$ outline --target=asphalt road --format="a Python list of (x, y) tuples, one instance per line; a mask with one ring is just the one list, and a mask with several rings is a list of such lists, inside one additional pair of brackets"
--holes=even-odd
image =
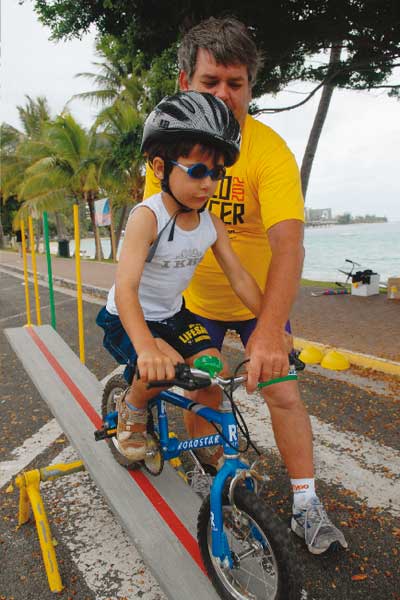
[[(309, 555), (300, 540), (294, 539), (299, 559), (304, 571), (304, 587), (310, 600), (360, 599), (368, 595), (377, 600), (399, 600), (400, 579), (398, 571), (399, 520), (399, 469), (400, 459), (398, 431), (399, 382), (386, 376), (360, 377), (360, 372), (346, 373), (344, 381), (330, 379), (315, 369), (301, 375), (301, 390), (313, 420), (318, 491), (332, 518), (343, 530), (349, 543), (349, 550), (316, 557)], [(83, 473), (41, 486), (54, 537), (59, 541), (56, 550), (61, 576), (66, 589), (57, 596), (61, 599), (93, 600), (144, 598), (148, 600), (161, 600), (164, 596), (133, 547), (119, 527), (87, 474)], [(5, 338), (3, 328), (23, 326), (26, 322), (23, 287), (20, 277), (0, 272), (1, 282), (0, 314), (1, 334), (0, 465), (10, 469), (32, 456), (33, 460), (23, 465), (25, 469), (45, 466), (53, 460), (60, 462), (75, 456)], [(55, 597), (48, 587), (35, 528), (31, 522), (17, 530), (18, 492), (7, 493), (8, 481), (1, 480), (3, 486), (0, 491), (0, 600), (49, 600)], [(286, 522), (290, 516), (290, 496), (287, 476), (275, 449), (266, 410), (260, 401), (239, 393), (238, 400), (248, 422), (253, 438), (264, 451), (266, 468), (272, 480), (261, 494)], [(100, 380), (116, 367), (112, 359), (102, 348), (100, 332), (93, 322), (100, 306), (92, 302), (85, 302), (84, 309), (87, 365)], [(76, 302), (75, 296), (56, 292), (57, 331), (77, 353)], [(50, 322), (47, 288), (40, 287), (43, 323)], [(237, 350), (231, 348), (227, 351), (231, 364), (239, 360)], [(39, 452), (32, 449), (39, 438)]]

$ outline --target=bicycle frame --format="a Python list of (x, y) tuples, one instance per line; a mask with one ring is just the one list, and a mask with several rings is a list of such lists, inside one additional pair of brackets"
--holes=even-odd
[[(232, 479), (241, 471), (249, 472), (249, 466), (240, 460), (239, 455), (238, 426), (229, 401), (224, 397), (220, 409), (216, 410), (190, 400), (181, 395), (171, 391), (162, 391), (149, 402), (149, 408), (157, 408), (158, 424), (155, 428), (159, 436), (159, 440), (163, 455), (166, 460), (177, 457), (183, 452), (222, 444), (225, 459), (224, 463), (213, 480), (210, 491), (210, 515), (212, 542), (212, 555), (232, 569), (233, 561), (227, 540), (223, 528), (222, 499), (227, 479)], [(208, 421), (218, 424), (221, 428), (222, 436), (218, 433), (202, 437), (183, 439), (169, 436), (168, 416), (166, 407), (167, 403), (195, 413)], [(107, 422), (112, 427), (116, 421), (118, 413), (114, 412), (107, 416)], [(250, 489), (254, 489), (254, 483), (249, 473), (245, 480), (246, 486)]]

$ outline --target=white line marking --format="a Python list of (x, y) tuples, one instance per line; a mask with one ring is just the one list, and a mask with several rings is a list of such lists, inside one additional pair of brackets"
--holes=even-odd
[[(380, 445), (362, 435), (343, 432), (311, 415), (314, 438), (314, 458), (317, 477), (329, 483), (338, 484), (349, 490), (353, 491), (370, 507), (386, 509), (395, 515), (400, 514), (400, 481), (390, 478), (393, 474), (397, 477), (400, 471), (400, 452), (394, 449)], [(277, 452), (275, 441), (272, 430), (269, 412), (263, 399), (258, 393), (248, 396), (244, 388), (240, 388), (236, 392), (237, 401), (243, 412), (251, 433), (251, 437), (260, 447)]]
[[(57, 527), (61, 537), (60, 541), (67, 546), (71, 553), (71, 556), (97, 600), (116, 600), (124, 598), (141, 598), (145, 600), (166, 600), (165, 596), (134, 546), (113, 516), (100, 493), (87, 473), (78, 473), (42, 485), (41, 490), (47, 507), (56, 507), (57, 517)], [(71, 447), (67, 447), (57, 456), (54, 463), (75, 461), (79, 458)], [(116, 469), (120, 467), (116, 464)]]
[[(4, 317), (0, 319), (0, 323), (8, 320), (23, 316), (26, 316), (26, 309), (25, 311), (20, 313), (11, 315), (7, 317)], [(64, 304), (73, 302), (75, 300), (71, 299), (65, 299), (67, 300), (58, 301), (56, 306), (58, 307), (59, 306)], [(50, 307), (50, 304), (48, 304), (40, 307), (41, 311)]]
[(16, 282), (14, 285), (7, 287), (2, 287), (2, 292), (9, 291), (7, 290), (15, 289), (16, 285), (20, 285), (21, 284)]
[[(54, 443), (54, 442), (63, 432), (54, 418), (42, 427), (34, 434), (30, 438), (26, 439), (22, 445), (11, 452), (13, 459), (8, 461), (4, 461), (0, 463), (0, 488), (4, 485), (22, 470), (38, 456)], [(101, 380), (103, 386), (111, 376), (118, 372), (122, 372), (123, 368), (117, 367), (114, 371)], [(97, 408), (100, 409), (100, 397)]]
[(14, 458), (11, 460), (0, 463), (0, 488), (16, 475), (45, 450), (63, 433), (55, 419), (52, 419), (38, 430), (34, 435), (29, 438), (19, 447), (13, 450), (11, 454)]

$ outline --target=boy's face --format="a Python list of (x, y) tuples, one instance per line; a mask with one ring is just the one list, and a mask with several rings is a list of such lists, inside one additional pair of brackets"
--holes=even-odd
[[(178, 200), (188, 207), (197, 210), (201, 208), (215, 192), (218, 182), (212, 180), (210, 176), (205, 177), (201, 179), (195, 179), (178, 166), (173, 166), (169, 178), (169, 185), (171, 190)], [(190, 167), (196, 164), (201, 163), (205, 165), (209, 170), (218, 165), (224, 166), (223, 156), (216, 157), (203, 151), (199, 145), (195, 145), (188, 156), (181, 156), (177, 158), (176, 162), (186, 167)], [(156, 175), (162, 180), (163, 174), (163, 160), (156, 158), (155, 161), (161, 160), (160, 164), (161, 170), (157, 170), (157, 165), (153, 161), (153, 168)]]
[(179, 83), (182, 91), (193, 90), (200, 92), (208, 92), (224, 101), (231, 110), (242, 128), (248, 111), (249, 103), (251, 99), (251, 87), (248, 80), (248, 74), (247, 67), (242, 64), (235, 64), (226, 66), (216, 63), (215, 59), (211, 53), (204, 49), (199, 48), (197, 55), (197, 59), (195, 71), (190, 81), (186, 73), (182, 70), (179, 75)]

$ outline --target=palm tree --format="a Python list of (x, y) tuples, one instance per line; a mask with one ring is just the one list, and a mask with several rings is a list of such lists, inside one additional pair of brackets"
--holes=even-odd
[(114, 105), (102, 111), (94, 125), (105, 144), (105, 157), (101, 167), (100, 181), (106, 195), (111, 199), (114, 206), (122, 209), (116, 232), (116, 242), (115, 246), (117, 249), (129, 207), (142, 199), (144, 180), (144, 161), (140, 151), (143, 123), (143, 115), (129, 103), (116, 101)]
[[(39, 141), (43, 134), (44, 130), (52, 121), (47, 100), (43, 97), (32, 98), (26, 95), (26, 102), (24, 106), (17, 106), (22, 132), (6, 123), (1, 126), (1, 144), (2, 166), (1, 181), (2, 195), (5, 202), (10, 195), (17, 197), (22, 204), (23, 198), (20, 192), (21, 186), (24, 179), (26, 170), (32, 163), (33, 158), (29, 155), (26, 144)], [(61, 212), (55, 212), (57, 231), (59, 239), (65, 237), (65, 229)], [(17, 214), (15, 221), (21, 216)], [(49, 210), (52, 210), (52, 206), (48, 206)]]
[(16, 190), (21, 180), (21, 167), (16, 156), (16, 148), (23, 135), (17, 129), (3, 122), (0, 126), (0, 149), (1, 167), (0, 176), (0, 248), (4, 248), (4, 234), (2, 220), (2, 214), (3, 206), (11, 196), (16, 195)]
[(104, 152), (99, 135), (94, 131), (87, 131), (79, 125), (72, 115), (66, 112), (57, 117), (55, 121), (46, 128), (41, 139), (37, 141), (26, 142), (20, 150), (32, 158), (32, 164), (26, 171), (24, 180), (20, 192), (25, 199), (24, 203), (19, 212), (21, 217), (35, 209), (39, 211), (48, 210), (56, 210), (65, 206), (66, 202), (71, 203), (87, 202), (95, 237), (96, 251), (96, 259), (102, 259), (102, 252), (99, 234), (95, 221), (94, 203), (98, 196), (100, 190), (99, 177), (99, 168), (104, 159)]
[(124, 100), (136, 106), (140, 105), (143, 101), (146, 95), (146, 91), (142, 79), (142, 70), (139, 58), (130, 60), (126, 57), (122, 60), (108, 47), (100, 41), (96, 47), (96, 53), (102, 62), (92, 62), (97, 72), (82, 72), (77, 74), (76, 77), (83, 78), (89, 81), (95, 85), (97, 89), (87, 92), (80, 93), (72, 96), (69, 102), (73, 101), (74, 99), (87, 100), (97, 105), (102, 107), (113, 104), (117, 100)]
[(105, 40), (97, 44), (97, 53), (102, 62), (93, 63), (98, 73), (79, 73), (77, 77), (83, 77), (94, 83), (99, 89), (73, 96), (70, 101), (76, 98), (89, 100), (103, 107), (92, 129), (99, 132), (104, 143), (106, 157), (101, 168), (101, 185), (105, 195), (111, 199), (114, 206), (122, 209), (116, 232), (116, 248), (117, 248), (130, 204), (136, 203), (142, 199), (144, 180), (144, 163), (140, 150), (143, 123), (150, 109), (167, 93), (172, 93), (175, 88), (174, 78), (168, 77), (165, 65), (170, 65), (171, 61), (163, 57), (156, 59), (150, 69), (145, 69), (139, 54), (131, 59), (125, 56), (121, 59), (117, 49)]

